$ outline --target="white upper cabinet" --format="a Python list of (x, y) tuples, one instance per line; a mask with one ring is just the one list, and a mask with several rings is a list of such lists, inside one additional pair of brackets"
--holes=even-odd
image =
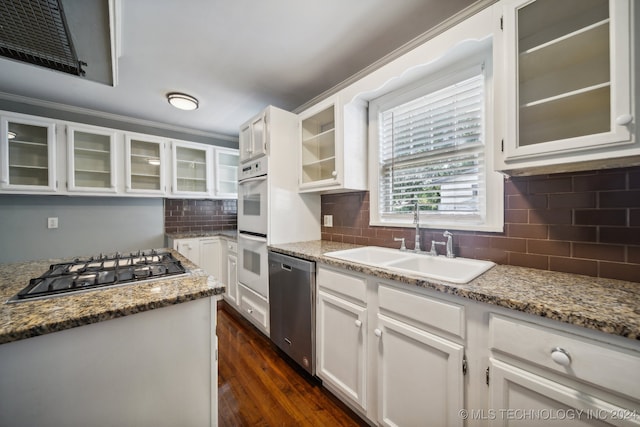
[(215, 171), (214, 196), (217, 198), (227, 198), (236, 199), (237, 195), (239, 156), (238, 150), (221, 148), (216, 147), (214, 151), (215, 155)]
[[(498, 160), (498, 169), (519, 174), (517, 170), (555, 165), (550, 171), (575, 170), (597, 167), (607, 167), (607, 163), (600, 164), (588, 163), (597, 160), (617, 158), (640, 154), (640, 149), (635, 136), (635, 125), (631, 54), (633, 27), (629, 0), (568, 0), (561, 2), (550, 0), (506, 0), (503, 7), (504, 44), (505, 54), (506, 133), (503, 150)], [(556, 165), (572, 165), (559, 170)], [(609, 160), (612, 166), (619, 165)]]
[(203, 144), (190, 143), (186, 142), (172, 142), (171, 147), (173, 169), (171, 193), (175, 195), (208, 197), (212, 192), (213, 165), (212, 158), (211, 147)]
[(268, 136), (267, 119), (267, 112), (265, 110), (241, 126), (239, 139), (240, 161), (242, 163), (262, 156), (267, 153)]
[(115, 193), (117, 189), (117, 167), (116, 156), (115, 131), (96, 127), (74, 126), (68, 125), (67, 130), (68, 143), (67, 147), (68, 159), (67, 157), (68, 191), (74, 191), (102, 193), (106, 192)]
[(57, 190), (56, 173), (55, 124), (49, 121), (26, 117), (2, 116), (0, 123), (0, 158), (2, 162), (0, 169), (1, 174), (0, 181), (0, 188), (7, 191), (26, 192), (51, 192)]
[(366, 108), (365, 104), (342, 104), (339, 94), (314, 106), (299, 115), (300, 138), (300, 154), (299, 187), (301, 192), (320, 192), (346, 190), (367, 190), (367, 185)]
[(165, 181), (165, 176), (167, 167), (165, 155), (165, 150), (166, 143), (163, 139), (155, 138), (145, 135), (139, 135), (125, 134), (125, 156), (126, 176), (125, 191), (128, 193), (147, 194), (164, 195), (166, 186)]

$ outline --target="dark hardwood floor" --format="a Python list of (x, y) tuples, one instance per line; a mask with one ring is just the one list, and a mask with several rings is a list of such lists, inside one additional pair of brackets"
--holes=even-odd
[(282, 359), (275, 345), (229, 307), (225, 308), (226, 303), (220, 301), (218, 312), (218, 357), (219, 373), (218, 380), (219, 426), (363, 426), (368, 425), (321, 386), (319, 380), (312, 378)]

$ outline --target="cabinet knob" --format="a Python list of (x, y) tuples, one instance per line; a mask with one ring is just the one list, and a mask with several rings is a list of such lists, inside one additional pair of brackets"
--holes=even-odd
[(362, 321), (358, 320), (354, 320), (356, 321), (354, 322), (356, 327), (359, 328), (362, 326)]
[(337, 171), (333, 170), (335, 171), (332, 171), (331, 175), (333, 176), (331, 177), (335, 177), (333, 178), (337, 177)]
[(551, 356), (554, 362), (562, 366), (569, 366), (571, 362), (571, 358), (568, 352), (560, 347), (556, 347), (551, 350)]
[(625, 114), (618, 116), (616, 119), (616, 124), (621, 125), (626, 125), (632, 122), (633, 118), (633, 116), (629, 114)]
[(249, 308), (248, 307), (247, 311), (250, 315), (251, 314), (253, 313), (253, 309)]
[(380, 337), (381, 337), (382, 333), (382, 331), (381, 330), (376, 328), (374, 331), (375, 336)]

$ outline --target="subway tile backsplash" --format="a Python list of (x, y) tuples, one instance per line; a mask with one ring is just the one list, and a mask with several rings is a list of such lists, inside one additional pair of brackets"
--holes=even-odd
[(230, 230), (237, 228), (237, 200), (201, 200), (179, 199), (164, 199), (164, 207), (165, 233), (172, 233), (205, 232), (209, 231)]
[[(503, 233), (472, 232), (454, 231), (454, 249), (457, 256), (491, 260), (497, 263), (640, 282), (640, 167), (526, 177), (512, 177), (505, 181), (505, 225)], [(322, 215), (333, 215), (333, 227), (322, 227), (322, 239), (352, 243), (390, 247), (398, 247), (399, 243), (393, 241), (393, 237), (405, 237), (408, 247), (413, 248), (414, 228), (378, 227), (369, 226), (369, 192), (350, 193), (322, 195)], [(421, 229), (421, 241), (442, 240), (442, 230)]]

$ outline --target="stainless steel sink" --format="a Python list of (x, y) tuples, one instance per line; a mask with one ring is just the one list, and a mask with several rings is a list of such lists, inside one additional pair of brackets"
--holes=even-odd
[(348, 261), (394, 270), (400, 273), (406, 273), (456, 283), (468, 283), (491, 268), (496, 264), (489, 261), (462, 258), (448, 258), (444, 256), (434, 256), (409, 252), (402, 252), (396, 249), (385, 248), (373, 246), (363, 247), (325, 253), (326, 256)]

